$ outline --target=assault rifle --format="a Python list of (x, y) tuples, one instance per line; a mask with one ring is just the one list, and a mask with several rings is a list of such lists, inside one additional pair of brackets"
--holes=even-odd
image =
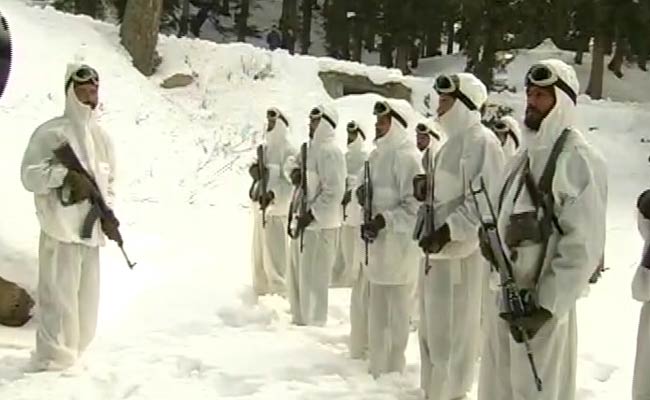
[[(426, 155), (428, 158), (426, 167), (426, 194), (424, 203), (420, 205), (413, 234), (413, 239), (419, 242), (421, 240), (425, 238), (430, 237), (434, 234), (435, 230), (434, 195), (434, 164), (432, 155), (428, 149)], [(424, 250), (425, 254), (425, 276), (430, 271), (431, 267), (429, 256), (431, 254), (428, 248)]]
[[(257, 148), (257, 153), (258, 169), (260, 172), (260, 179), (258, 183), (259, 194), (258, 198), (264, 202), (267, 194), (268, 178), (268, 172), (266, 166), (266, 164), (264, 147), (261, 143)], [(266, 223), (266, 209), (269, 204), (261, 204), (260, 207), (262, 214), (262, 226), (265, 227)]]
[(307, 188), (307, 144), (306, 142), (301, 145), (300, 154), (301, 163), (300, 167), (301, 173), (301, 180), (300, 185), (295, 188), (290, 205), (288, 227), (288, 234), (292, 239), (296, 239), (299, 234), (300, 240), (300, 252), (302, 252), (304, 247), (304, 228), (298, 231), (298, 219), (307, 214)]
[[(372, 183), (370, 173), (370, 163), (367, 159), (364, 163), (364, 205), (363, 224), (365, 225), (369, 224), (372, 220), (372, 200), (373, 194)], [(365, 265), (368, 266), (369, 260), (369, 240), (365, 235), (363, 239), (365, 246)]]
[[(503, 247), (500, 234), (497, 225), (497, 220), (495, 212), (487, 191), (484, 179), (481, 176), (480, 183), (480, 188), (476, 191), (470, 183), (470, 189), (481, 226), (488, 240), (494, 266), (498, 270), (500, 277), (502, 294), (506, 313), (512, 314), (513, 318), (523, 317), (526, 313), (527, 308), (522, 297), (521, 292), (515, 281), (512, 264), (507, 249)], [(511, 324), (511, 333), (515, 334), (522, 338), (537, 389), (540, 393), (542, 390), (542, 382), (538, 374), (529, 342), (529, 337), (527, 331), (523, 328)], [(477, 196), (478, 194), (482, 194), (485, 198), (490, 214), (492, 220), (487, 222), (483, 220)]]
[[(102, 230), (106, 233), (106, 226), (115, 226), (115, 230), (117, 237), (113, 239), (118, 245), (129, 267), (131, 269), (137, 264), (130, 261), (123, 247), (124, 243), (118, 228), (119, 223), (112, 209), (107, 205), (95, 180), (82, 165), (70, 144), (66, 142), (54, 150), (54, 154), (58, 161), (69, 170), (74, 171), (84, 176), (88, 181), (92, 183), (92, 191), (90, 197), (91, 208), (82, 225), (81, 234), (81, 239), (89, 239), (92, 235), (92, 231), (96, 221), (100, 219)], [(71, 205), (67, 203), (62, 203), (65, 205)]]

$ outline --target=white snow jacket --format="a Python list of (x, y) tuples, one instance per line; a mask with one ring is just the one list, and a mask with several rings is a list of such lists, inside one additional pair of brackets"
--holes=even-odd
[[(503, 151), (507, 162), (513, 158), (521, 146), (521, 133), (518, 122), (511, 116), (505, 116), (500, 119), (509, 127), (509, 128), (514, 136), (516, 137), (517, 143), (510, 134), (506, 135), (506, 139), (502, 146)], [(517, 146), (518, 142), (519, 146)]]
[[(529, 193), (525, 188), (517, 193), (522, 177), (523, 158), (527, 153), (530, 160), (530, 169), (535, 182), (539, 182), (554, 143), (565, 129), (569, 128), (573, 131), (570, 135), (557, 159), (552, 188), (555, 205), (554, 212), (563, 231), (561, 236), (554, 227), (550, 239), (538, 282), (534, 284), (542, 244), (531, 243), (517, 248), (517, 257), (513, 264), (515, 279), (521, 288), (536, 289), (538, 304), (549, 311), (560, 320), (575, 307), (575, 303), (587, 286), (590, 277), (599, 263), (603, 252), (605, 240), (607, 189), (607, 172), (604, 160), (599, 154), (574, 127), (574, 117), (576, 106), (565, 92), (555, 87), (556, 105), (544, 119), (538, 132), (526, 131), (526, 150), (510, 165), (510, 169), (505, 175), (510, 177), (515, 170), (513, 184), (506, 184), (501, 195), (503, 199), (498, 218), (498, 227), (504, 236), (512, 214), (533, 211), (534, 207)], [(542, 61), (551, 68), (577, 93), (579, 84), (574, 69), (559, 60)]]
[[(348, 190), (355, 191), (362, 182), (358, 178), (363, 177), (364, 163), (368, 158), (368, 153), (363, 147), (364, 141), (361, 135), (357, 135), (357, 139), (348, 145), (348, 150), (345, 155), (347, 172), (346, 185)], [(343, 225), (350, 226), (360, 226), (362, 222), (362, 207), (353, 199), (346, 205), (346, 217), (343, 221)]]
[[(387, 223), (374, 242), (369, 245), (369, 264), (365, 271), (370, 282), (375, 284), (398, 285), (413, 283), (417, 278), (420, 251), (412, 237), (419, 204), (413, 194), (413, 178), (422, 172), (421, 165), (421, 155), (414, 142), (409, 139), (406, 128), (393, 118), (388, 134), (376, 140), (376, 147), (369, 156), (370, 170), (372, 185), (372, 211), (373, 217), (381, 213)], [(410, 106), (405, 100), (387, 100), (391, 108), (408, 121)], [(360, 184), (363, 184), (363, 168), (360, 177)]]
[[(435, 157), (434, 176), (434, 201), (436, 230), (446, 222), (449, 227), (451, 241), (445, 245), (439, 253), (430, 255), (434, 259), (465, 258), (478, 248), (478, 229), (480, 223), (473, 198), (470, 191), (471, 187), (478, 189), (481, 177), (484, 179), (492, 199), (502, 178), (506, 162), (497, 137), (481, 123), (480, 111), (471, 111), (460, 101), (455, 101), (452, 107), (438, 119), (448, 138)], [(479, 109), (487, 99), (487, 90), (480, 80), (471, 74), (459, 73), (460, 89)], [(488, 208), (481, 202), (481, 211), (485, 212)]]
[[(63, 206), (56, 189), (62, 186), (68, 170), (56, 161), (52, 151), (65, 142), (69, 143), (84, 167), (94, 177), (105, 200), (110, 207), (113, 203), (114, 191), (115, 162), (112, 142), (107, 134), (98, 126), (94, 110), (78, 101), (72, 84), (66, 94), (65, 109), (63, 115), (48, 121), (37, 128), (30, 139), (22, 161), (21, 170), (21, 181), (26, 190), (34, 193), (36, 212), (42, 231), (49, 236), (61, 242), (83, 244), (89, 246), (102, 246), (105, 242), (104, 234), (101, 230), (99, 220), (95, 224), (91, 238), (84, 240), (80, 237), (83, 222), (92, 206), (88, 200), (69, 206)], [(69, 64), (66, 73), (65, 82), (81, 65)]]
[[(306, 229), (312, 230), (340, 228), (342, 219), (342, 208), (341, 203), (345, 190), (346, 170), (345, 157), (336, 142), (335, 130), (326, 119), (322, 118), (314, 133), (307, 150), (307, 204), (315, 219)], [(334, 122), (338, 124), (338, 112), (329, 105), (321, 105), (322, 112), (331, 118)], [(300, 167), (300, 153), (289, 161), (286, 173), (289, 174), (292, 169)]]
[[(650, 270), (641, 265), (639, 265), (632, 281), (632, 295), (633, 299), (642, 302), (650, 302)], [(644, 241), (643, 254), (650, 245), (650, 220), (644, 218), (641, 213), (637, 209), (637, 221), (638, 229)]]
[(289, 127), (279, 118), (276, 122), (274, 128), (266, 133), (265, 154), (266, 167), (269, 172), (267, 190), (273, 192), (275, 196), (273, 201), (268, 206), (266, 212), (268, 216), (287, 216), (293, 189), (291, 182), (290, 177), (286, 172), (288, 163), (292, 162), (292, 157), (296, 156), (297, 150), (291, 143), (288, 138), (289, 132)]

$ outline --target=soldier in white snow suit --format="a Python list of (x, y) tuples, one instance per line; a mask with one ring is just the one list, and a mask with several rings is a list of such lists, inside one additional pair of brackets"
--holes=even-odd
[[(422, 153), (422, 168), (426, 171), (429, 162), (433, 160), (441, 146), (444, 142), (445, 138), (442, 127), (434, 120), (429, 118), (423, 118), (415, 125), (416, 137), (416, 143), (418, 148)], [(413, 288), (413, 303), (410, 320), (411, 330), (416, 331), (420, 321), (419, 286), (417, 281)]]
[(358, 187), (358, 177), (363, 171), (364, 161), (368, 158), (368, 153), (364, 148), (365, 134), (354, 120), (347, 124), (347, 151), (345, 155), (347, 172), (346, 181), (346, 190), (341, 203), (343, 214), (342, 224), (339, 235), (339, 245), (337, 253), (337, 258), (332, 275), (332, 287), (352, 287), (358, 276), (361, 259), (361, 247), (358, 242), (361, 222), (361, 208), (356, 202), (351, 202), (352, 196), (352, 191)]
[(350, 308), (350, 320), (351, 326), (349, 347), (351, 357), (357, 359), (367, 357), (368, 337), (368, 314), (369, 284), (361, 265), (364, 260), (364, 253), (360, 237), (362, 218), (362, 210), (358, 202), (352, 200), (352, 194), (362, 182), (364, 163), (368, 157), (368, 152), (362, 147), (367, 137), (356, 121), (352, 121), (347, 125), (348, 139), (348, 151), (346, 155), (347, 177), (345, 194), (343, 199), (344, 215), (343, 225), (341, 229), (337, 265), (345, 279), (338, 279), (342, 283), (348, 283), (352, 286)]
[(641, 309), (638, 332), (635, 364), (634, 368), (633, 391), (632, 400), (650, 400), (650, 381), (648, 373), (650, 370), (650, 190), (646, 190), (639, 197), (637, 201), (637, 206), (638, 228), (642, 237), (645, 242), (642, 259), (634, 276), (632, 284), (632, 295), (635, 300), (643, 303)]
[(256, 295), (274, 294), (285, 295), (286, 291), (285, 282), (285, 272), (289, 259), (289, 245), (287, 235), (287, 216), (293, 187), (290, 178), (286, 173), (286, 168), (288, 164), (296, 154), (296, 150), (289, 140), (289, 125), (288, 120), (278, 108), (270, 108), (267, 112), (267, 121), (266, 142), (258, 151), (263, 150), (262, 160), (256, 159), (255, 163), (249, 168), (249, 172), (254, 181), (251, 191), (251, 197), (254, 202), (253, 208), (254, 218), (253, 241), (253, 287)]
[(81, 239), (82, 224), (91, 210), (90, 196), (93, 190), (93, 183), (84, 175), (63, 166), (54, 155), (54, 150), (65, 144), (69, 144), (84, 168), (93, 176), (105, 201), (112, 207), (114, 196), (113, 185), (115, 174), (115, 163), (111, 139), (97, 124), (95, 112), (98, 102), (98, 73), (87, 65), (68, 64), (64, 84), (66, 96), (64, 115), (48, 121), (38, 127), (29, 140), (21, 165), (21, 178), (23, 186), (34, 195), (37, 216), (40, 224), (38, 299), (38, 326), (36, 334), (36, 348), (32, 359), (35, 370), (61, 370), (73, 366), (95, 336), (99, 299), (99, 247), (105, 244), (105, 236), (116, 241), (118, 222), (100, 224), (99, 220), (93, 225), (91, 238)]
[[(479, 400), (574, 400), (576, 387), (577, 347), (576, 302), (588, 285), (589, 280), (602, 258), (605, 239), (607, 188), (607, 172), (603, 159), (575, 127), (576, 103), (579, 85), (574, 69), (560, 60), (545, 60), (532, 66), (526, 75), (527, 101), (525, 120), (526, 149), (510, 164), (495, 206), (498, 210), (497, 223), (506, 257), (510, 260), (517, 285), (523, 291), (524, 311), (521, 315), (513, 314), (501, 291), (494, 291), (496, 305), (487, 317), (488, 330), (482, 352)], [(527, 335), (541, 383), (541, 392), (535, 381), (523, 341)], [(554, 174), (544, 173), (549, 158), (557, 153)], [(493, 260), (494, 256), (486, 245), (485, 235), (481, 235), (482, 251), (486, 259)], [(548, 191), (549, 195), (542, 197), (540, 190)], [(563, 137), (567, 140), (563, 143), (557, 141)]]
[[(376, 127), (376, 147), (369, 156), (370, 181), (367, 186), (364, 182), (356, 191), (357, 199), (363, 207), (370, 207), (372, 214), (371, 222), (362, 225), (362, 238), (369, 242), (369, 265), (363, 267), (370, 284), (369, 307), (369, 361), (371, 374), (375, 377), (385, 373), (402, 372), (405, 366), (405, 351), (408, 341), (411, 304), (413, 286), (417, 278), (417, 262), (419, 254), (416, 244), (411, 237), (416, 218), (417, 202), (413, 195), (412, 182), (414, 177), (421, 172), (420, 155), (414, 142), (407, 132), (407, 118), (412, 109), (405, 100), (388, 100), (375, 103), (374, 112), (377, 118)], [(367, 189), (372, 199), (370, 204), (364, 204)]]
[(438, 119), (448, 138), (435, 157), (433, 183), (434, 229), (430, 232), (419, 235), (419, 246), (430, 255), (427, 272), (426, 258), (420, 273), (420, 316), (421, 386), (429, 400), (445, 400), (463, 398), (473, 384), (475, 363), (480, 346), (480, 314), (485, 263), (480, 254), (477, 237), (480, 222), (469, 189), (471, 184), (476, 186), (482, 177), (488, 185), (496, 187), (503, 177), (504, 156), (497, 138), (481, 122), (480, 109), (487, 99), (487, 89), (473, 74), (461, 73), (453, 75), (443, 75), (437, 78), (434, 88), (439, 93)]
[[(310, 140), (306, 153), (306, 164), (301, 155), (295, 160), (290, 174), (292, 181), (296, 187), (290, 209), (290, 219), (291, 253), (287, 281), (293, 324), (323, 326), (327, 323), (328, 303), (328, 291), (331, 272), (336, 258), (339, 230), (342, 218), (342, 210), (341, 201), (345, 193), (346, 165), (343, 153), (336, 144), (335, 131), (338, 120), (338, 114), (334, 108), (326, 103), (313, 109), (310, 113)], [(305, 208), (300, 207), (304, 194)]]
[(512, 116), (504, 116), (497, 120), (492, 129), (497, 136), (502, 146), (503, 151), (507, 161), (511, 160), (519, 149), (521, 140), (521, 133), (517, 122)]

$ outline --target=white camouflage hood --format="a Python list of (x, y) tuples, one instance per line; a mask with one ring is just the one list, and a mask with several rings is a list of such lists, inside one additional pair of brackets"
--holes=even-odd
[(451, 137), (469, 130), (473, 126), (481, 123), (481, 118), (480, 109), (487, 99), (488, 95), (485, 85), (476, 77), (472, 74), (468, 73), (458, 73), (459, 83), (459, 90), (478, 108), (472, 112), (463, 102), (456, 100), (451, 108), (438, 119), (445, 132)]

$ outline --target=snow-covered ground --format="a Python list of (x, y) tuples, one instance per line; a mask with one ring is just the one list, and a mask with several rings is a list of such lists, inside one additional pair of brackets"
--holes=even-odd
[[(349, 326), (349, 289), (332, 289), (327, 328), (292, 327), (286, 301), (277, 297), (254, 298), (250, 285), (250, 218), (247, 192), (249, 181), (245, 170), (256, 141), (260, 140), (265, 108), (275, 104), (285, 109), (294, 128), (292, 140), (298, 143), (306, 137), (307, 111), (318, 102), (330, 100), (316, 75), (319, 68), (332, 62), (311, 57), (292, 57), (283, 52), (271, 53), (242, 44), (219, 45), (191, 39), (161, 38), (159, 49), (164, 59), (160, 72), (148, 80), (135, 72), (113, 26), (44, 9), (28, 8), (20, 0), (2, 0), (2, 13), (10, 20), (16, 60), (7, 91), (0, 101), (0, 151), (3, 200), (0, 210), (0, 275), (24, 284), (31, 292), (35, 288), (38, 228), (31, 196), (20, 186), (19, 165), (28, 137), (37, 125), (63, 111), (63, 75), (66, 62), (79, 58), (97, 67), (101, 75), (101, 123), (116, 141), (119, 169), (117, 213), (122, 222), (127, 252), (138, 265), (131, 272), (112, 243), (102, 251), (102, 297), (98, 335), (85, 359), (86, 370), (82, 374), (49, 373), (29, 374), (22, 371), (33, 345), (34, 323), (21, 328), (0, 328), (0, 399), (198, 399), (221, 398), (256, 399), (418, 399), (419, 356), (414, 333), (409, 344), (406, 373), (373, 380), (367, 373), (365, 363), (348, 359), (346, 343)], [(640, 142), (650, 122), (650, 105), (639, 103), (594, 102), (580, 98), (581, 127), (608, 158), (610, 170), (607, 264), (611, 269), (580, 305), (579, 400), (627, 398), (629, 394), (639, 306), (630, 299), (629, 284), (641, 243), (636, 234), (633, 207), (636, 196), (647, 184), (649, 146)], [(355, 117), (372, 137), (371, 94), (335, 100), (341, 116), (339, 138), (343, 146), (345, 122)], [(164, 90), (157, 85), (174, 72), (197, 72), (197, 82), (187, 88)], [(492, 100), (512, 106), (520, 116), (524, 103), (522, 93), (494, 95)], [(533, 55), (510, 70), (510, 82), (518, 82)], [(457, 71), (463, 60), (449, 57), (430, 61), (444, 63), (448, 69)], [(419, 94), (427, 91), (427, 80), (407, 78)], [(390, 74), (373, 69), (366, 72), (380, 81)], [(336, 64), (335, 68), (364, 68), (350, 64)], [(637, 78), (638, 88), (647, 83)]]

